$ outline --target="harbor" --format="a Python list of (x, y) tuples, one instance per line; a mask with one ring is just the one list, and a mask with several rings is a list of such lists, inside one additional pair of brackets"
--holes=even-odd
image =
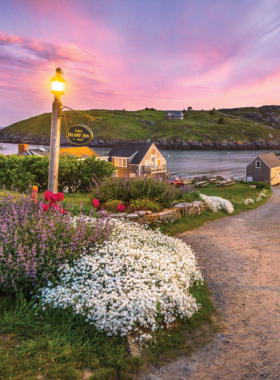
[[(245, 166), (258, 154), (266, 153), (272, 151), (263, 150), (257, 151), (233, 151), (229, 152), (223, 151), (180, 151), (160, 150), (166, 160), (166, 164), (171, 173), (182, 177), (188, 179), (198, 176), (200, 177), (204, 175), (208, 176), (210, 178), (219, 175), (226, 179), (245, 179)], [(1, 154), (18, 154), (18, 144), (5, 144), (6, 149), (1, 150)], [(107, 155), (111, 148), (95, 148), (96, 152), (102, 155)], [(38, 148), (38, 145), (29, 145), (30, 148)], [(280, 155), (280, 151), (275, 151), (274, 153), (279, 156)], [(47, 150), (50, 146), (43, 146)]]

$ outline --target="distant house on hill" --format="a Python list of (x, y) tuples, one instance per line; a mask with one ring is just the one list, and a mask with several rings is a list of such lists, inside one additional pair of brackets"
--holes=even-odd
[(246, 181), (256, 181), (256, 182), (260, 181), (269, 183), (271, 185), (275, 185), (280, 183), (280, 161), (278, 157), (273, 153), (267, 153), (265, 154), (261, 154), (254, 158), (246, 167)]
[(183, 111), (165, 111), (165, 118), (169, 120), (175, 120), (173, 119), (182, 120), (184, 119), (184, 115)]
[[(60, 147), (60, 155), (68, 155), (76, 157), (83, 159), (91, 157), (94, 155), (100, 160), (108, 161), (108, 156), (101, 156), (95, 151), (91, 148), (87, 146), (82, 146), (84, 147)], [(28, 156), (26, 155), (34, 156), (49, 157), (50, 153), (50, 151), (49, 150), (42, 147), (38, 147), (37, 149), (32, 148), (28, 148), (28, 144), (19, 144), (18, 147), (18, 155), (21, 156)]]
[(138, 176), (150, 176), (156, 174), (158, 174), (164, 177), (167, 174), (166, 161), (154, 143), (130, 143), (120, 142), (116, 143), (109, 153), (109, 162), (111, 162), (115, 165), (116, 169), (116, 177), (128, 177), (132, 178)]

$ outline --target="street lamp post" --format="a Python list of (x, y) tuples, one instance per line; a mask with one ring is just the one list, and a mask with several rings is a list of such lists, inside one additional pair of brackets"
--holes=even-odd
[(50, 142), (50, 154), (49, 163), (48, 186), (48, 190), (54, 193), (57, 193), (58, 179), (59, 158), (60, 142), (61, 116), (62, 105), (61, 101), (61, 97), (65, 92), (65, 81), (62, 76), (63, 72), (62, 72), (61, 68), (57, 68), (55, 77), (51, 81), (51, 93), (54, 94), (54, 101), (52, 105), (51, 133)]

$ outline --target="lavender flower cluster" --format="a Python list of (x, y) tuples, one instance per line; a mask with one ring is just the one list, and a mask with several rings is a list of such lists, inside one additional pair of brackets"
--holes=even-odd
[(2, 191), (0, 197), (0, 291), (5, 289), (9, 292), (21, 291), (25, 294), (29, 294), (44, 286), (50, 281), (55, 282), (57, 275), (57, 269), (66, 262), (70, 263), (81, 256), (87, 254), (90, 248), (101, 244), (109, 238), (112, 228), (108, 219), (104, 218), (97, 219), (94, 225), (88, 224), (87, 218), (82, 215), (74, 222), (69, 211), (64, 215), (56, 210), (50, 210), (46, 213), (42, 210), (43, 203), (40, 199), (35, 205), (30, 195), (24, 195)]

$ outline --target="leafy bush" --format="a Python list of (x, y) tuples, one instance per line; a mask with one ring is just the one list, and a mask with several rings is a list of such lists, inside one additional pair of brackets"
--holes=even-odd
[(35, 205), (30, 195), (9, 194), (1, 195), (0, 210), (0, 290), (6, 289), (10, 292), (22, 291), (26, 295), (40, 287), (45, 286), (49, 280), (55, 281), (57, 270), (66, 261), (71, 262), (83, 253), (88, 252), (89, 248), (101, 243), (109, 237), (112, 229), (107, 219), (97, 219), (94, 225), (88, 223), (87, 217), (72, 218), (70, 211), (64, 215), (58, 211), (50, 208), (46, 213), (42, 209), (43, 202), (39, 200)]
[(257, 181), (256, 188), (257, 189), (261, 190), (264, 189), (271, 189), (270, 184), (268, 183), (259, 181), (258, 183)]
[(135, 200), (134, 199), (130, 201), (130, 206), (137, 210), (150, 210), (156, 212), (160, 212), (162, 209), (162, 207), (156, 203), (151, 201), (148, 199), (139, 199), (139, 198)]
[(159, 204), (161, 207), (170, 207), (173, 201), (180, 198), (180, 190), (165, 182), (158, 179), (150, 178), (120, 178), (114, 177), (106, 178), (103, 180), (94, 180), (95, 182), (94, 187), (91, 188), (91, 195), (90, 193), (91, 200), (97, 198), (102, 204), (113, 199), (119, 199), (125, 202), (129, 203), (131, 200), (140, 198), (143, 199), (148, 199)]
[(225, 124), (225, 119), (222, 117), (218, 120), (218, 124)]
[[(49, 165), (49, 157), (29, 156), (24, 156), (18, 157), (15, 155), (8, 156), (0, 155), (0, 186), (5, 185), (6, 189), (17, 188), (21, 191), (26, 190), (30, 184), (37, 185), (39, 190), (46, 190), (47, 186)], [(76, 157), (68, 155), (66, 156), (60, 156), (59, 165), (58, 187), (61, 192), (66, 186), (70, 191), (74, 192), (80, 189), (85, 191), (92, 183), (92, 178), (94, 175), (98, 178), (102, 179), (106, 176), (110, 176), (114, 173), (115, 169), (114, 165), (105, 161), (97, 160), (95, 156), (81, 160)]]
[(112, 200), (107, 202), (106, 201), (105, 206), (108, 211), (115, 212), (119, 211), (118, 210), (118, 206), (119, 204), (123, 204), (123, 202), (118, 200)]
[(240, 183), (242, 184), (255, 185), (258, 183), (254, 181), (249, 181), (241, 180)]
[(200, 192), (198, 191), (194, 191), (189, 193), (183, 194), (183, 195), (181, 199), (185, 202), (188, 203), (192, 203), (194, 201), (201, 201), (202, 199), (200, 195)]

